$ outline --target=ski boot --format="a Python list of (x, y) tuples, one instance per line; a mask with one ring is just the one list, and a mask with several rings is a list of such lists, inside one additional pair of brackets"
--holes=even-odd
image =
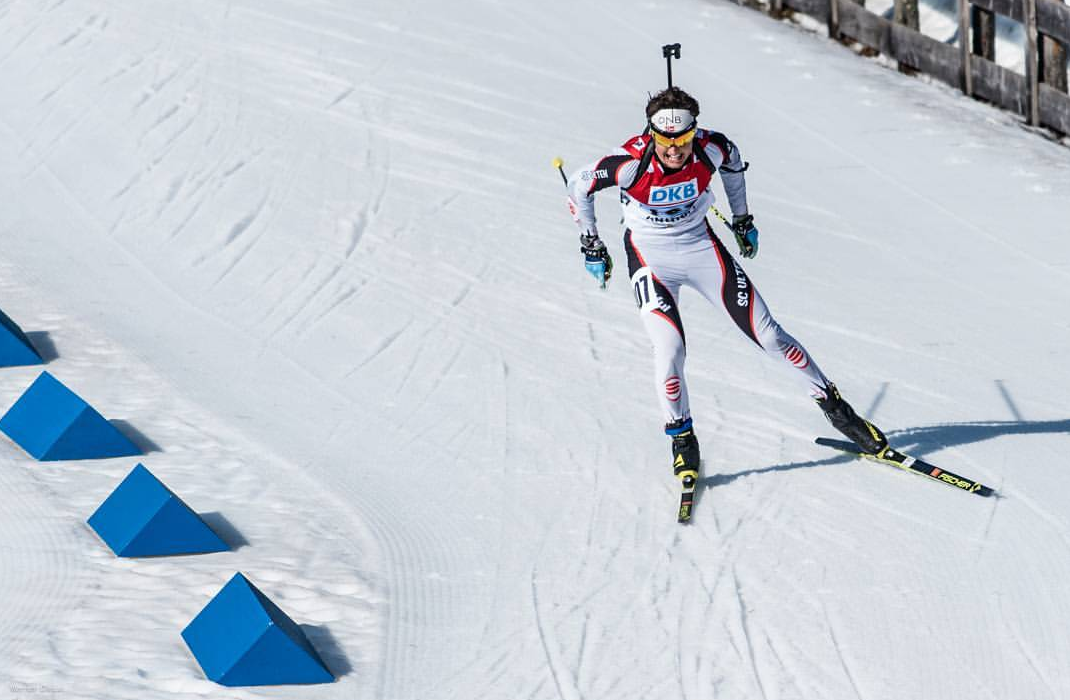
[(835, 385), (829, 384), (827, 388), (827, 397), (823, 399), (817, 399), (817, 403), (831, 424), (835, 428), (865, 452), (879, 457), (888, 447), (888, 441), (882, 432), (870, 422), (858, 416), (852, 408), (841, 396)]
[(693, 488), (697, 482), (700, 466), (700, 458), (699, 445), (693, 430), (691, 418), (675, 420), (665, 426), (666, 434), (672, 438), (673, 467), (675, 476), (680, 479), (684, 488)]

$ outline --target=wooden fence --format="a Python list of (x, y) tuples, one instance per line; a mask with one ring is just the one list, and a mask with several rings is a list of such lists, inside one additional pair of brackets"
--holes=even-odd
[[(1060, 0), (958, 0), (959, 20), (959, 40), (956, 46), (926, 36), (904, 24), (898, 24), (866, 10), (859, 0), (770, 0), (772, 12), (778, 13), (785, 7), (827, 22), (831, 37), (850, 39), (892, 58), (905, 66), (929, 75), (966, 93), (1022, 115), (1031, 125), (1048, 127), (1064, 135), (1070, 135), (1070, 103), (1066, 83), (1066, 57), (1070, 42), (1070, 8)], [(1027, 38), (1025, 53), (1025, 76), (994, 63), (994, 14), (1004, 15), (1025, 25)]]

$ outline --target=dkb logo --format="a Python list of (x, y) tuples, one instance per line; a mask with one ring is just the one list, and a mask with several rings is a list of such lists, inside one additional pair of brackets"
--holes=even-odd
[(696, 198), (698, 194), (697, 187), (697, 179), (693, 179), (687, 182), (659, 187), (651, 187), (650, 194), (649, 204), (654, 205), (659, 205), (679, 203), (688, 201)]

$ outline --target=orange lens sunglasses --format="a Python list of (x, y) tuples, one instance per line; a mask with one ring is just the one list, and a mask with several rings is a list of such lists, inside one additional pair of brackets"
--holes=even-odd
[(664, 147), (677, 146), (683, 146), (691, 142), (695, 137), (697, 129), (693, 128), (688, 131), (675, 136), (667, 136), (659, 133), (652, 129), (650, 132), (657, 144)]

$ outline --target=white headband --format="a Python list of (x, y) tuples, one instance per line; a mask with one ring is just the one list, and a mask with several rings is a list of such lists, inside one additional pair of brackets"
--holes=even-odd
[(695, 127), (695, 118), (687, 109), (670, 108), (657, 111), (650, 119), (650, 125), (656, 131), (664, 135), (673, 135), (686, 132)]

